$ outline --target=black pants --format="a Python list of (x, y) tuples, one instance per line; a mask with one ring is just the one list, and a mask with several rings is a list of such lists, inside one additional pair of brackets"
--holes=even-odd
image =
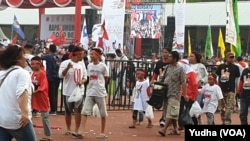
[[(182, 112), (183, 114), (184, 110), (184, 109), (188, 108), (189, 110), (191, 108), (193, 103), (195, 102), (191, 100), (187, 101), (185, 100), (183, 96), (181, 96), (180, 106), (179, 113), (179, 118), (180, 119), (180, 116)], [(194, 125), (198, 125), (198, 119), (196, 117), (192, 117), (192, 119), (194, 123)], [(181, 120), (178, 121), (178, 124), (180, 128), (184, 128), (184, 125), (179, 121)]]
[(50, 112), (57, 112), (58, 96), (58, 90), (60, 81), (59, 80), (57, 81), (48, 81), (49, 89), (49, 94), (50, 108)]

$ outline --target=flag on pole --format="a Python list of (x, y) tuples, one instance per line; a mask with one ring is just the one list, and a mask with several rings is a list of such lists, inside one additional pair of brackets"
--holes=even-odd
[(190, 32), (188, 30), (188, 55), (190, 55), (192, 51), (191, 47), (191, 43)]
[(238, 0), (226, 0), (226, 10), (227, 14), (226, 29), (226, 42), (231, 44), (232, 45), (233, 45), (232, 49), (235, 53), (236, 56), (241, 56), (241, 51), (242, 53), (241, 47), (240, 34), (240, 30), (238, 20)]
[(104, 19), (102, 26), (101, 24), (102, 34), (102, 38), (108, 40), (109, 40), (108, 34), (106, 30), (105, 24), (105, 20)]
[(97, 47), (104, 49), (104, 44), (105, 40), (109, 40), (108, 34), (105, 26), (106, 22), (105, 24), (105, 20), (104, 20), (101, 26), (101, 37), (99, 37), (99, 39)]
[(220, 28), (219, 30), (219, 34), (218, 41), (218, 46), (220, 49), (221, 57), (224, 58), (225, 58), (225, 44), (223, 38), (222, 32)]
[(11, 44), (16, 44), (17, 43), (18, 35), (17, 33), (13, 38)]
[(59, 26), (59, 33), (58, 37), (55, 37), (57, 38), (52, 41), (55, 45), (59, 46), (64, 44), (66, 41), (64, 33), (63, 28), (62, 26)]
[(21, 28), (16, 16), (14, 14), (14, 18), (12, 26), (12, 30), (16, 32), (22, 39), (25, 39), (25, 35), (22, 29)]
[(212, 43), (211, 32), (211, 28), (209, 24), (206, 37), (205, 50), (205, 58), (211, 59), (213, 56), (213, 48)]
[(237, 35), (236, 33), (236, 39), (237, 41), (235, 46), (234, 44), (234, 48), (232, 49), (234, 49), (236, 54), (234, 55), (238, 56), (241, 56), (242, 52), (241, 45), (240, 30), (238, 17), (238, 0), (233, 0), (233, 10), (235, 25)]

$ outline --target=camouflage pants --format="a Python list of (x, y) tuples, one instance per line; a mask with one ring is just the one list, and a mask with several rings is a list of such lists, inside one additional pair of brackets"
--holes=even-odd
[(221, 111), (221, 117), (222, 123), (226, 125), (230, 125), (232, 121), (231, 120), (231, 114), (232, 114), (234, 110), (235, 100), (235, 93), (233, 92), (223, 92), (224, 99), (226, 106), (225, 111)]

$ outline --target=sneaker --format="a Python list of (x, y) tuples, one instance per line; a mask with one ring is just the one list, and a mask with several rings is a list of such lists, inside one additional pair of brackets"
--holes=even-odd
[(165, 122), (164, 121), (160, 121), (160, 126), (163, 127), (165, 126)]
[(49, 112), (49, 115), (56, 115), (56, 112)]

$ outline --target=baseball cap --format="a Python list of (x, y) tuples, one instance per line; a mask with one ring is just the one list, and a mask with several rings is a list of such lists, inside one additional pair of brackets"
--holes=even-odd
[(232, 52), (228, 52), (226, 55), (226, 57), (234, 57), (235, 56)]

